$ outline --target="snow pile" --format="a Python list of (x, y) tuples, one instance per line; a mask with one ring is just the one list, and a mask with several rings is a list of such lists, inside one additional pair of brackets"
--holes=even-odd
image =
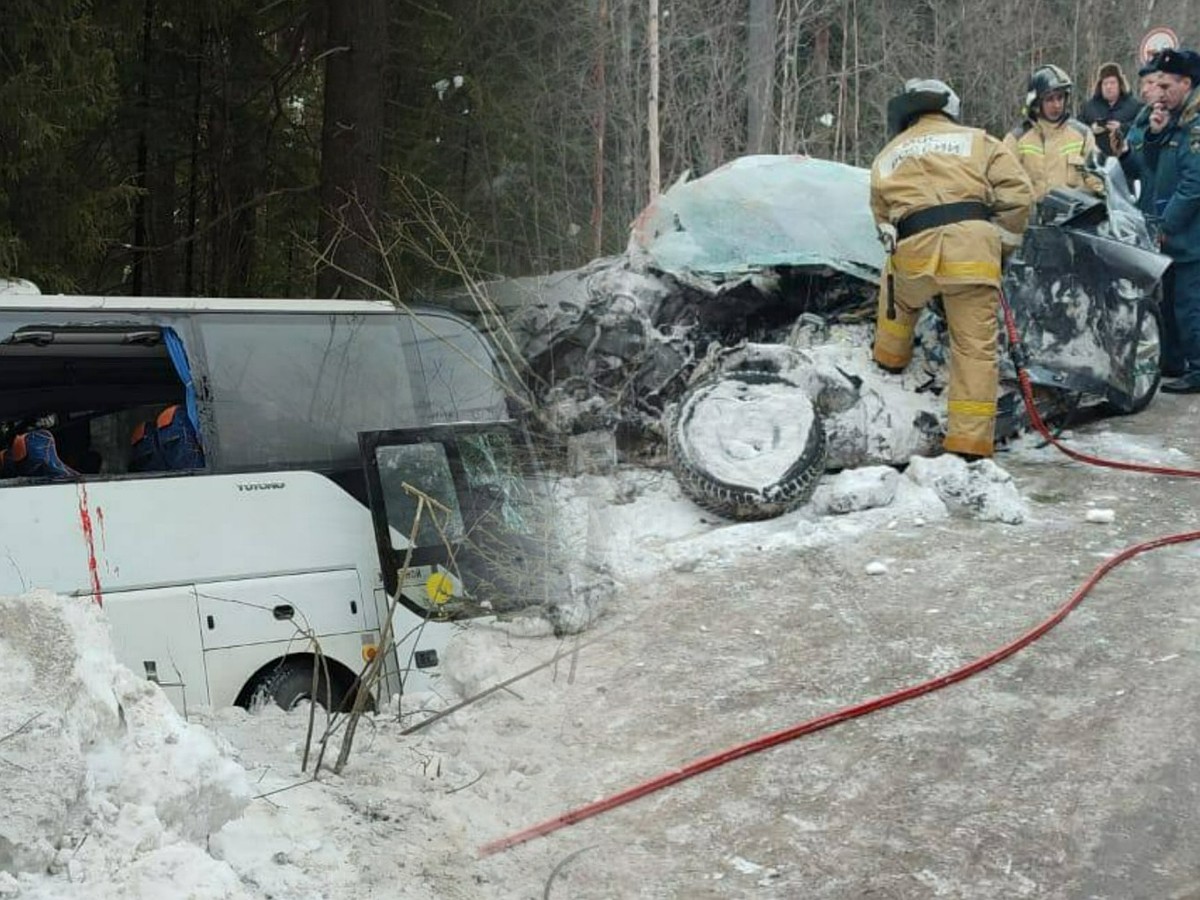
[[(445, 897), (530, 897), (532, 892), (509, 889), (510, 884), (530, 884), (527, 859), (513, 853), (480, 862), (476, 852), (482, 843), (546, 815), (557, 801), (560, 740), (546, 720), (575, 692), (568, 683), (565, 659), (560, 673), (547, 668), (513, 687), (521, 695), (538, 697), (536, 704), (496, 705), (502, 694), (465, 709), (414, 735), (400, 733), (416, 719), (397, 722), (394, 715), (379, 715), (361, 725), (347, 766), (339, 776), (323, 768), (317, 781), (300, 769), (308, 718), (307, 706), (286, 712), (271, 705), (251, 714), (237, 707), (215, 711), (207, 724), (241, 749), (241, 759), (265, 797), (211, 838), (212, 853), (235, 869), (256, 897), (295, 900), (360, 897), (402, 897), (417, 900)], [(529, 668), (547, 657), (546, 639), (515, 639), (483, 626), (464, 630), (447, 649), (458, 677), (454, 691), (472, 694)], [(569, 786), (580, 774), (570, 770), (561, 776)], [(590, 789), (598, 789), (598, 778), (583, 774)], [(318, 733), (324, 728), (324, 715), (317, 711)], [(470, 657), (470, 668), (455, 668)], [(327, 761), (338, 751), (331, 746)]]
[(0, 796), (0, 896), (116, 898), (173, 896), (186, 883), (197, 899), (241, 896), (237, 875), (207, 854), (199, 842), (241, 813), (251, 795), (244, 773), (207, 731), (183, 721), (160, 690), (115, 662), (106, 623), (99, 608), (82, 600), (39, 592), (17, 598), (0, 598), (0, 768), (5, 769)]
[(952, 453), (933, 458), (914, 457), (907, 470), (907, 476), (917, 484), (932, 488), (952, 513), (982, 521), (996, 521), (1011, 524), (1021, 524), (1029, 511), (1011, 475), (990, 459), (982, 459), (969, 463)]
[[(893, 470), (895, 491), (890, 503), (874, 508), (861, 499), (864, 507), (850, 515), (825, 515), (827, 504), (850, 505), (850, 499), (835, 499), (826, 484), (858, 485), (857, 478), (893, 481), (881, 471), (868, 469), (865, 475), (826, 476), (812, 502), (786, 515), (760, 522), (731, 522), (714, 516), (686, 498), (670, 471), (622, 469), (608, 478), (587, 477), (560, 480), (557, 489), (565, 540), (584, 556), (591, 568), (627, 585), (669, 571), (698, 571), (735, 565), (746, 555), (824, 546), (887, 525), (889, 521), (905, 519), (935, 521), (948, 518), (947, 509), (934, 490), (897, 475)], [(859, 494), (859, 487), (845, 489)]]
[(457, 633), (448, 643), (442, 660), (443, 682), (460, 700), (473, 696), (503, 680), (503, 663), (497, 651), (498, 645), (496, 633), (486, 628), (468, 628)]
[(949, 454), (931, 458), (915, 457), (903, 474), (888, 466), (873, 466), (824, 475), (808, 504), (786, 515), (760, 522), (730, 522), (714, 516), (688, 500), (671, 473), (625, 468), (606, 478), (591, 476), (560, 480), (556, 487), (566, 543), (593, 569), (625, 584), (668, 571), (691, 571), (735, 565), (741, 555), (825, 546), (905, 519), (920, 524), (944, 520), (951, 516), (1019, 525), (1027, 519), (1028, 509), (1011, 475), (992, 460), (971, 462)]
[(811, 502), (814, 510), (836, 515), (887, 506), (895, 499), (900, 478), (899, 474), (895, 469), (885, 466), (873, 466), (859, 469), (849, 469), (825, 479), (815, 492)]

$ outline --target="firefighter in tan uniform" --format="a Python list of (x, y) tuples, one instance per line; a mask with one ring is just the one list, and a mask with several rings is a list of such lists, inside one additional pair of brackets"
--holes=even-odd
[(1063, 70), (1054, 65), (1045, 65), (1034, 71), (1030, 78), (1024, 108), (1024, 122), (1006, 136), (1004, 142), (1018, 157), (1032, 183), (1035, 200), (1039, 200), (1054, 187), (1068, 187), (1101, 193), (1104, 185), (1098, 177), (1083, 171), (1085, 160), (1097, 152), (1096, 139), (1090, 128), (1069, 115), (1072, 82)]
[(895, 135), (873, 162), (871, 174), (871, 205), (882, 241), (889, 252), (878, 308), (874, 358), (885, 369), (900, 372), (911, 360), (914, 327), (921, 308), (936, 296), (941, 295), (950, 336), (951, 353), (946, 450), (970, 458), (992, 456), (998, 386), (996, 311), (1002, 264), (1002, 232), (1011, 246), (1026, 227), (1032, 203), (1031, 184), (1016, 158), (1000, 141), (981, 130), (959, 125), (960, 99), (944, 82), (931, 79), (907, 81), (904, 92), (888, 103), (889, 132)]

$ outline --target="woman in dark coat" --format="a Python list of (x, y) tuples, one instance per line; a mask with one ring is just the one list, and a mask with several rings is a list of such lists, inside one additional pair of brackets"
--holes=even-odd
[(1091, 127), (1096, 136), (1097, 146), (1104, 158), (1112, 154), (1114, 145), (1113, 132), (1119, 129), (1121, 135), (1126, 134), (1141, 108), (1141, 103), (1131, 92), (1128, 82), (1120, 66), (1114, 62), (1105, 62), (1098, 68), (1093, 96), (1082, 107), (1078, 116), (1079, 120)]

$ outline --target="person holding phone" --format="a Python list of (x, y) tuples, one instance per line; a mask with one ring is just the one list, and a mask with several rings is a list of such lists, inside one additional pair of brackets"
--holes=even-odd
[(1120, 137), (1126, 134), (1141, 109), (1141, 103), (1132, 93), (1127, 79), (1120, 65), (1115, 62), (1105, 62), (1098, 68), (1093, 94), (1081, 107), (1078, 119), (1090, 127), (1096, 139), (1096, 145), (1103, 158), (1114, 155), (1114, 139), (1119, 142)]

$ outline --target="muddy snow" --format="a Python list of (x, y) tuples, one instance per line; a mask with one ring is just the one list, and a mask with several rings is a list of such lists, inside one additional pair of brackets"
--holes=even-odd
[[(710, 713), (732, 702), (732, 686), (780, 695), (771, 620), (712, 617), (694, 612), (681, 585), (723, 584), (717, 604), (730, 613), (772, 600), (762, 565), (803, 558), (816, 567), (871, 534), (935, 535), (950, 548), (962, 529), (1000, 529), (1033, 546), (1067, 515), (1025, 494), (1005, 466), (1013, 459), (1030, 471), (1055, 471), (1063, 460), (1033, 439), (1022, 439), (999, 461), (964, 462), (954, 456), (915, 460), (905, 471), (871, 465), (824, 477), (812, 501), (794, 513), (761, 523), (718, 522), (683, 497), (670, 473), (639, 468), (562, 480), (557, 487), (577, 553), (620, 588), (592, 628), (566, 640), (523, 634), (515, 622), (476, 622), (462, 629), (448, 648), (438, 689), (384, 710), (359, 731), (348, 769), (302, 771), (309, 709), (201, 710), (184, 722), (157, 689), (115, 663), (103, 610), (76, 600), (37, 593), (0, 602), (0, 898), (157, 898), (531, 897), (580, 895), (566, 882), (566, 871), (587, 856), (602, 870), (606, 851), (584, 838), (480, 858), (481, 845), (716, 749), (694, 701), (670, 702), (689, 680), (713, 681), (704, 702)], [(647, 843), (631, 835), (631, 866), (610, 872), (608, 887), (591, 882), (587, 896), (799, 896), (780, 879), (800, 876), (794, 863), (769, 847), (725, 849), (703, 820), (667, 820)], [(1157, 438), (1101, 428), (1072, 436), (1081, 449), (1122, 458), (1186, 466), (1190, 457)], [(676, 646), (659, 646), (660, 655), (628, 656), (610, 638), (638, 633), (652, 621), (700, 638), (704, 654), (688, 658)], [(719, 848), (673, 887), (638, 888), (646, 874), (683, 846)], [(400, 732), (425, 716), (573, 649), (554, 664), (414, 735)], [(922, 576), (935, 583), (939, 568), (886, 555), (856, 563), (873, 586)], [(1075, 496), (1070, 514), (1090, 536), (1114, 525), (1114, 498), (1097, 488), (1093, 496)], [(742, 822), (757, 817), (748, 798), (714, 786), (711, 802)], [(792, 723), (763, 718), (750, 705), (737, 725), (746, 739)], [(936, 887), (943, 876), (931, 872), (894, 896), (952, 895)], [(947, 671), (958, 656), (936, 646), (927, 650), (930, 671)], [(832, 707), (819, 691), (793, 711), (797, 720)], [(786, 827), (816, 833), (827, 827), (797, 808)], [(1010, 873), (995, 879), (999, 896), (1021, 896), (1021, 881)], [(831, 614), (828, 605), (810, 597), (795, 608), (815, 618)], [(819, 683), (830, 673), (805, 670), (800, 658), (788, 678)], [(647, 721), (638, 691), (654, 693), (657, 713)], [(646, 799), (640, 815), (662, 819), (662, 800)], [(918, 618), (937, 619), (933, 594)], [(336, 758), (338, 735), (325, 758)]]

